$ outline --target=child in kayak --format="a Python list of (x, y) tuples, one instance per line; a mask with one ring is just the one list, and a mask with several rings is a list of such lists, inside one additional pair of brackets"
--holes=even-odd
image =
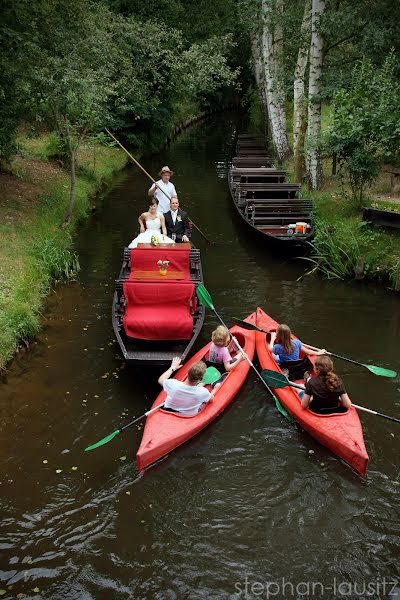
[(341, 412), (346, 412), (351, 406), (351, 401), (345, 389), (343, 382), (334, 372), (333, 367), (333, 363), (329, 356), (326, 355), (322, 356), (318, 356), (315, 361), (315, 365), (316, 377), (308, 377), (305, 383), (305, 392), (301, 402), (302, 408), (308, 408), (312, 411), (318, 414), (327, 414)]
[(318, 355), (326, 354), (325, 348), (318, 351), (312, 350), (302, 344), (300, 340), (296, 339), (292, 339), (292, 334), (289, 326), (285, 324), (280, 324), (275, 332), (271, 333), (269, 348), (273, 354), (275, 359), (282, 369), (285, 374), (289, 375), (291, 380), (301, 379), (306, 371), (313, 368), (307, 356), (300, 360), (300, 351), (306, 355)]
[(239, 364), (245, 357), (243, 353), (239, 352), (234, 359), (232, 357), (230, 353), (231, 336), (229, 330), (220, 324), (212, 333), (212, 341), (209, 353), (209, 361), (214, 366), (223, 372), (229, 372)]

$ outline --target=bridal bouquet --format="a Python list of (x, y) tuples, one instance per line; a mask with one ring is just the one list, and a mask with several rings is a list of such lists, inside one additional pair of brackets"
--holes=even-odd
[(152, 235), (150, 241), (151, 245), (155, 246), (159, 246), (160, 244), (160, 240), (158, 236), (156, 235)]

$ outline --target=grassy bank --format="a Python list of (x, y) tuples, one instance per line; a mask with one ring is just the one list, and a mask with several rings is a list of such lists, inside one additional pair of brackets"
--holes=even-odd
[[(328, 159), (323, 161), (324, 181), (322, 189), (315, 192), (307, 191), (306, 183), (302, 187), (302, 196), (313, 200), (316, 214), (316, 233), (310, 258), (311, 262), (307, 265), (308, 271), (319, 273), (328, 278), (350, 279), (356, 276), (361, 279), (379, 282), (388, 287), (394, 289), (400, 268), (400, 236), (398, 230), (388, 230), (377, 227), (362, 221), (362, 209), (354, 205), (349, 185), (338, 175), (332, 177), (332, 160)], [(390, 175), (383, 170), (378, 179), (368, 191), (365, 199), (364, 206), (400, 211), (400, 196), (390, 192)], [(322, 112), (322, 132), (326, 131), (332, 119), (332, 113), (329, 106), (324, 106)], [(289, 159), (285, 165), (288, 172), (288, 179), (293, 180), (293, 160)], [(291, 117), (288, 121), (290, 131)]]
[(73, 248), (73, 237), (78, 222), (86, 217), (91, 209), (95, 195), (104, 185), (111, 181), (113, 174), (123, 168), (126, 163), (126, 158), (122, 151), (96, 143), (84, 146), (80, 154), (76, 201), (72, 223), (66, 231), (59, 228), (69, 199), (69, 173), (48, 157), (53, 153), (54, 140), (49, 133), (31, 139), (22, 135), (19, 140), (20, 153), (15, 159), (12, 166), (13, 174), (0, 174), (0, 370), (4, 367), (15, 351), (19, 342), (29, 341), (39, 330), (39, 318), (44, 297), (48, 294), (52, 281), (72, 278), (79, 265), (78, 259)]

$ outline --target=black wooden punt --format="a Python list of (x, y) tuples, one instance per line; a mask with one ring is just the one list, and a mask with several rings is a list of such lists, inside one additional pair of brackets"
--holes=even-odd
[[(112, 306), (112, 323), (115, 335), (127, 364), (138, 365), (153, 365), (163, 367), (169, 365), (175, 356), (180, 356), (183, 363), (191, 351), (204, 323), (205, 313), (205, 307), (197, 301), (197, 307), (193, 314), (193, 327), (191, 340), (159, 340), (153, 341), (137, 339), (127, 336), (124, 329), (123, 318), (126, 307), (126, 300), (124, 294), (124, 283), (129, 280), (131, 269), (131, 250), (125, 247), (121, 270), (116, 283)], [(203, 280), (200, 252), (197, 248), (191, 247), (189, 255), (189, 266), (190, 280), (196, 288)], [(150, 281), (144, 285), (150, 286), (155, 284)]]
[(400, 212), (371, 208), (364, 208), (363, 215), (363, 220), (368, 221), (380, 226), (398, 229), (400, 229)]
[[(282, 252), (297, 253), (304, 252), (314, 234), (312, 202), (300, 197), (301, 184), (285, 183), (286, 171), (273, 168), (271, 158), (267, 157), (263, 138), (243, 135), (239, 137), (237, 145), (237, 156), (233, 158), (233, 165), (229, 172), (229, 186), (232, 199), (240, 217), (255, 238), (269, 243)], [(296, 231), (296, 222), (299, 229), (304, 228), (301, 224), (305, 224), (305, 232)]]

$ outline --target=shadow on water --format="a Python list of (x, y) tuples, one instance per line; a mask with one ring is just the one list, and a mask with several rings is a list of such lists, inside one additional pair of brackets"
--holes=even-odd
[[(134, 462), (143, 427), (140, 423), (96, 451), (85, 453), (83, 448), (113, 431), (117, 425), (145, 412), (158, 392), (157, 371), (125, 368), (113, 336), (110, 314), (114, 281), (119, 272), (123, 247), (135, 235), (137, 214), (146, 208), (148, 183), (140, 172), (130, 167), (118, 176), (102, 207), (80, 231), (79, 247), (82, 269), (77, 282), (57, 287), (49, 300), (41, 336), (21, 358), (15, 360), (0, 390), (2, 444), (0, 453), (2, 520), (0, 534), (2, 598), (35, 597), (58, 599), (189, 599), (244, 597), (245, 584), (275, 582), (320, 582), (328, 591), (334, 580), (351, 583), (399, 577), (398, 555), (399, 523), (395, 513), (400, 497), (398, 449), (399, 433), (391, 423), (362, 414), (366, 444), (371, 458), (368, 478), (363, 480), (278, 413), (253, 373), (231, 407), (200, 436), (139, 477)], [(205, 282), (221, 315), (229, 323), (232, 316), (243, 317), (260, 305), (278, 320), (289, 322), (301, 339), (364, 362), (396, 368), (400, 323), (399, 299), (381, 289), (307, 277), (297, 282), (304, 265), (274, 256), (267, 249), (255, 244), (240, 224), (230, 201), (226, 178), (241, 117), (226, 113), (186, 131), (160, 155), (146, 161), (146, 169), (154, 175), (166, 163), (175, 171), (174, 179), (182, 204), (202, 230), (219, 244), (209, 246), (196, 236), (194, 242), (201, 248)], [(400, 381), (374, 377), (366, 371), (337, 361), (338, 373), (344, 373), (349, 395), (360, 403), (396, 416), (400, 406)], [(209, 312), (197, 347), (207, 342), (217, 321)], [(374, 598), (385, 597), (378, 589)], [(297, 591), (291, 597), (304, 597)]]

